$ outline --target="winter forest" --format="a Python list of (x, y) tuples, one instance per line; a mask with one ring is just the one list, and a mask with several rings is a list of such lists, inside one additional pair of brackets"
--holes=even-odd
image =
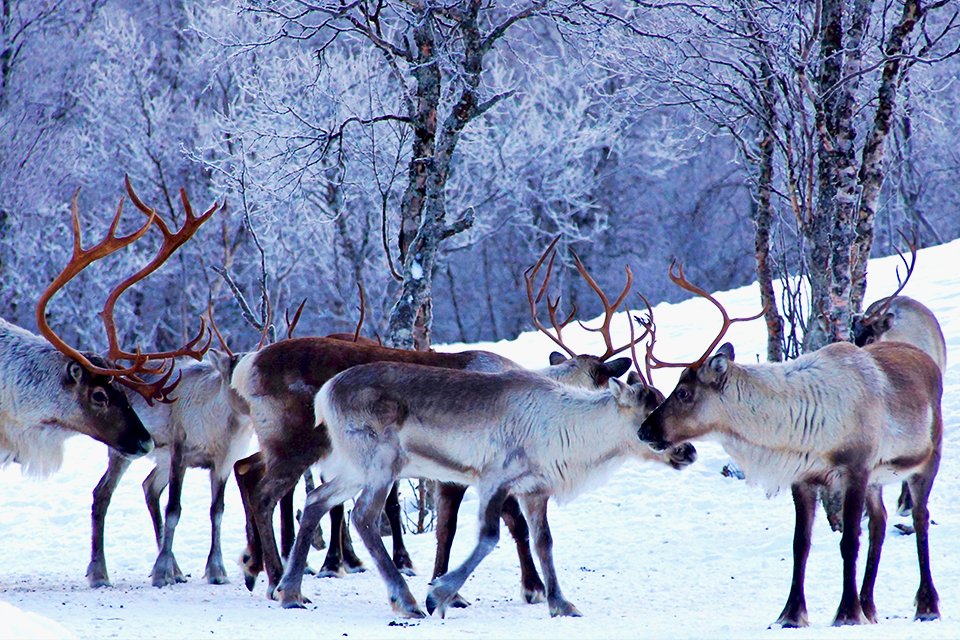
[[(606, 549), (578, 568), (558, 562), (567, 585), (618, 576), (630, 591), (667, 576), (658, 611), (698, 608), (683, 578), (709, 564), (736, 578), (764, 574), (763, 616), (786, 563), (739, 571), (753, 561), (795, 560), (792, 588), (777, 626), (808, 626), (803, 579), (813, 526), (836, 557), (837, 625), (878, 621), (872, 594), (885, 530), (892, 561), (920, 568), (918, 598), (879, 621), (940, 619), (927, 539), (945, 576), (944, 608), (956, 616), (959, 564), (943, 561), (956, 537), (954, 488), (931, 492), (944, 441), (956, 438), (956, 331), (955, 252), (960, 220), (960, 0), (0, 0), (0, 483), (12, 483), (3, 466), (51, 478), (35, 504), (5, 489), (4, 532), (61, 499), (72, 506), (19, 542), (0, 607), (22, 637), (132, 633), (99, 614), (119, 601), (138, 611), (133, 625), (183, 612), (183, 636), (210, 623), (232, 637), (248, 636), (253, 624), (294, 625), (277, 603), (250, 605), (250, 590), (290, 608), (331, 607), (340, 627), (372, 638), (364, 603), (342, 607), (322, 589), (339, 589), (345, 603), (362, 591), (384, 616), (381, 574), (396, 617), (416, 619), (438, 612), (418, 637), (505, 633), (498, 579), (516, 574), (515, 558), (491, 558), (487, 579), (469, 583), (483, 622), (441, 621), (469, 574), (497, 547), (500, 515), (517, 540), (526, 603), (547, 602), (550, 616), (579, 617), (558, 586), (546, 513), (625, 457), (657, 464), (613, 476), (610, 492), (594, 489), (585, 512), (558, 510), (564, 544)], [(433, 582), (425, 568), (433, 536), (409, 536), (419, 567), (416, 600), (399, 574), (414, 571), (406, 552), (378, 556), (388, 519), (396, 536), (453, 523), (461, 499), (480, 507), (462, 537), (480, 541), (461, 567), (448, 572), (438, 548)], [(332, 527), (322, 573), (343, 577), (361, 564), (381, 569), (349, 580), (304, 582), (309, 535), (331, 508), (347, 501), (361, 559)], [(710, 512), (747, 483), (704, 493), (696, 483), (746, 480), (793, 499), (725, 519)], [(70, 565), (65, 580), (45, 574), (43, 537), (63, 529), (70, 563), (92, 550), (86, 574)], [(210, 553), (200, 578), (205, 539), (186, 530), (172, 553), (181, 502), (210, 520)], [(141, 485), (154, 530), (118, 522), (142, 505), (119, 477), (156, 463)], [(707, 606), (682, 636), (708, 629), (734, 637), (765, 626), (711, 615)], [(929, 294), (920, 347), (898, 333), (916, 290)], [(312, 474), (296, 519), (309, 532), (295, 540), (289, 489)], [(674, 576), (654, 550), (693, 544), (708, 560), (681, 553)], [(818, 626), (826, 626), (826, 577), (810, 579)], [(711, 343), (715, 309), (723, 316), (720, 334), (697, 361), (677, 341)], [(114, 490), (118, 501), (105, 548), (120, 559), (107, 577), (103, 523)], [(776, 516), (782, 529), (751, 540), (746, 521)], [(183, 488), (186, 469), (209, 469), (210, 492)], [(901, 484), (905, 502), (885, 512), (880, 482)], [(518, 622), (517, 632), (542, 636), (543, 609)], [(740, 611), (730, 585), (714, 594), (723, 611)], [(580, 587), (592, 607), (613, 599), (597, 585)], [(912, 633), (925, 639), (955, 631), (950, 620)], [(137, 563), (156, 541), (158, 556), (147, 580)], [(640, 623), (631, 607), (614, 635), (631, 636)], [(41, 628), (21, 610), (36, 586)], [(647, 382), (658, 368), (677, 373), (676, 387)], [(747, 346), (737, 357), (721, 339), (730, 328)], [(649, 632), (672, 635), (678, 620), (660, 617)], [(582, 637), (607, 637), (609, 629), (564, 626)], [(779, 421), (799, 429), (796, 442), (768, 426)], [(715, 431), (725, 448), (691, 445)], [(737, 537), (740, 556), (710, 546)], [(210, 621), (210, 598), (231, 614)], [(779, 555), (745, 554), (774, 541)], [(239, 567), (223, 560), (247, 543)], [(708, 517), (723, 533), (704, 541)], [(856, 591), (858, 548), (865, 591)], [(960, 487), (946, 462), (944, 485)]]
[[(773, 281), (788, 273), (806, 273), (829, 289), (823, 252), (831, 243), (858, 256), (891, 254), (902, 230), (926, 247), (960, 236), (958, 209), (958, 7), (953, 1), (693, 2), (366, 2), (352, 3), (77, 0), (3, 0), (0, 28), (0, 316), (31, 329), (35, 299), (70, 255), (69, 203), (75, 191), (86, 241), (101, 237), (124, 193), (124, 175), (161, 217), (181, 221), (180, 187), (199, 211), (218, 200), (227, 206), (145, 286), (120, 299), (117, 316), (122, 341), (160, 349), (182, 340), (211, 302), (224, 335), (241, 349), (256, 343), (268, 299), (276, 317), (307, 299), (299, 330), (305, 336), (352, 330), (358, 320), (358, 282), (365, 289), (365, 332), (398, 346), (511, 338), (530, 326), (521, 275), (554, 236), (561, 236), (561, 267), (554, 277), (564, 308), (595, 315), (600, 306), (573, 269), (566, 247), (575, 248), (600, 282), (617, 279), (630, 264), (638, 287), (653, 303), (683, 296), (665, 277), (671, 258), (685, 263), (688, 277), (711, 290), (745, 284), (760, 272)], [(111, 283), (103, 274), (141, 263), (148, 246), (80, 276), (48, 310), (52, 327), (85, 348), (100, 348), (105, 340), (93, 318)], [(418, 311), (401, 303), (412, 294), (421, 304)], [(832, 234), (833, 221), (842, 219), (845, 233)]]

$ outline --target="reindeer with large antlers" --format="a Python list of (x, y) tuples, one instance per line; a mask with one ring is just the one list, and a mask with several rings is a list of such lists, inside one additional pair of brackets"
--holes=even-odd
[[(685, 367), (672, 394), (643, 422), (639, 436), (657, 451), (714, 433), (751, 481), (761, 483), (770, 495), (790, 486), (796, 507), (793, 577), (789, 596), (777, 623), (787, 628), (808, 625), (804, 588), (805, 567), (809, 551), (818, 485), (838, 485), (843, 492), (841, 553), (843, 560), (843, 590), (834, 625), (877, 622), (873, 592), (887, 520), (879, 485), (906, 477), (915, 504), (913, 512), (920, 570), (920, 584), (916, 598), (916, 619), (939, 619), (938, 598), (930, 573), (927, 500), (939, 466), (942, 440), (942, 374), (930, 356), (914, 346), (897, 342), (879, 342), (859, 348), (849, 343), (834, 343), (785, 363), (735, 364), (733, 345), (726, 343), (710, 355), (732, 323), (750, 318), (730, 319), (721, 303), (671, 268), (670, 277), (676, 284), (711, 301), (724, 316), (721, 331), (701, 357), (689, 363), (666, 363), (653, 356), (650, 342), (647, 355), (655, 367), (670, 366)], [(865, 505), (869, 516), (869, 545), (863, 582), (858, 596), (856, 571), (861, 519)]]
[[(625, 265), (626, 281), (620, 294), (612, 303), (575, 252), (571, 251), (579, 274), (600, 299), (604, 312), (604, 318), (599, 328), (582, 327), (586, 330), (599, 333), (604, 340), (605, 350), (601, 355), (577, 354), (563, 339), (563, 330), (576, 317), (577, 309), (574, 305), (567, 316), (562, 320), (557, 317), (560, 304), (559, 296), (551, 300), (547, 294), (557, 255), (555, 248), (561, 237), (557, 236), (547, 247), (535, 263), (525, 271), (524, 278), (531, 319), (533, 325), (568, 355), (555, 351), (549, 355), (550, 368), (540, 371), (556, 380), (572, 387), (591, 389), (604, 389), (611, 378), (618, 378), (630, 368), (631, 358), (610, 358), (633, 347), (644, 337), (636, 338), (631, 334), (631, 340), (620, 347), (614, 347), (611, 332), (611, 324), (619, 307), (623, 304), (632, 288), (633, 275), (629, 265)], [(545, 597), (545, 588), (535, 566), (529, 543), (529, 530), (517, 500), (510, 495), (504, 502), (501, 514), (516, 543), (521, 570), (521, 595), (526, 603), (540, 603)], [(456, 530), (458, 512), (468, 485), (446, 482), (441, 482), (437, 489), (437, 548), (432, 579), (436, 578), (448, 572), (450, 555)], [(538, 307), (545, 297), (550, 328), (541, 321)], [(467, 606), (467, 601), (457, 594), (450, 606), (459, 607)], [(681, 466), (691, 461), (679, 455), (675, 463)], [(542, 282), (538, 286), (537, 281), (546, 263)], [(686, 453), (695, 454), (691, 448)]]
[[(112, 290), (101, 312), (110, 347), (106, 357), (71, 347), (48, 326), (45, 309), (55, 293), (89, 265), (136, 242), (159, 222), (152, 209), (141, 226), (128, 235), (118, 235), (123, 209), (122, 198), (107, 233), (101, 241), (86, 249), (82, 244), (77, 192), (71, 202), (73, 249), (69, 262), (43, 293), (38, 301), (36, 315), (41, 337), (0, 320), (0, 459), (3, 463), (18, 462), (29, 472), (48, 474), (58, 469), (62, 461), (64, 440), (74, 433), (86, 434), (106, 444), (124, 456), (137, 457), (152, 451), (153, 441), (120, 385), (140, 395), (146, 403), (167, 402), (179, 379), (172, 379), (171, 358), (181, 355), (201, 356), (206, 347), (197, 347), (204, 330), (179, 350), (163, 352), (126, 351), (120, 348), (113, 317), (114, 304), (124, 291), (150, 273), (162, 260), (156, 261), (123, 281)], [(166, 258), (183, 242), (165, 245)], [(123, 359), (131, 363), (126, 366), (116, 364)]]

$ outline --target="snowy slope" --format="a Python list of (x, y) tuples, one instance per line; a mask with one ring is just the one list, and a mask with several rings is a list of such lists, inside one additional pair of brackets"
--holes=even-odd
[[(888, 487), (889, 528), (877, 584), (878, 626), (836, 629), (829, 627), (839, 599), (841, 585), (839, 540), (819, 514), (807, 574), (807, 598), (812, 628), (804, 630), (767, 630), (782, 608), (790, 584), (793, 507), (789, 494), (766, 499), (761, 489), (719, 475), (727, 457), (715, 444), (699, 443), (700, 460), (684, 472), (629, 462), (604, 485), (551, 512), (556, 560), (565, 594), (585, 615), (580, 619), (550, 619), (545, 605), (524, 605), (519, 597), (519, 580), (514, 548), (504, 528), (500, 546), (469, 579), (462, 593), (474, 603), (469, 609), (450, 611), (446, 620), (396, 621), (387, 603), (383, 584), (374, 571), (339, 579), (304, 579), (304, 593), (314, 601), (306, 611), (285, 611), (265, 599), (263, 578), (252, 595), (244, 587), (239, 567), (228, 565), (232, 584), (210, 587), (201, 580), (209, 542), (207, 473), (190, 469), (185, 483), (183, 513), (174, 544), (180, 566), (190, 576), (187, 585), (153, 589), (147, 577), (155, 556), (154, 538), (139, 484), (151, 468), (147, 460), (136, 461), (118, 489), (107, 520), (107, 560), (114, 589), (88, 590), (84, 574), (89, 557), (89, 495), (106, 465), (106, 448), (85, 437), (71, 439), (62, 471), (43, 481), (24, 478), (16, 466), (0, 470), (0, 638), (196, 638), (200, 637), (525, 638), (529, 637), (652, 638), (960, 638), (960, 631), (960, 505), (960, 274), (955, 266), (960, 255), (960, 241), (920, 251), (914, 276), (904, 293), (925, 302), (938, 316), (949, 344), (944, 401), (946, 432), (943, 463), (931, 496), (931, 546), (933, 575), (941, 596), (942, 622), (912, 623), (918, 575), (914, 537), (900, 535), (893, 526), (904, 520), (891, 513), (898, 487)], [(709, 343), (717, 326), (716, 312), (700, 299), (655, 308), (659, 331), (658, 354), (678, 359), (695, 357)], [(553, 344), (541, 335), (527, 333), (514, 341), (472, 346), (500, 352), (528, 366), (542, 367)], [(229, 484), (223, 530), (225, 555), (238, 556), (243, 546), (243, 515), (235, 485)], [(409, 582), (422, 603), (433, 558), (433, 535), (406, 536), (420, 574)], [(734, 326), (728, 335), (742, 362), (765, 352), (762, 322)], [(873, 261), (868, 301), (894, 290), (897, 257)], [(717, 295), (732, 314), (747, 315), (759, 309), (755, 285)], [(464, 558), (475, 538), (475, 502), (468, 493), (453, 561)], [(593, 334), (571, 331), (570, 342), (584, 351), (597, 351)], [(657, 371), (655, 383), (668, 392), (677, 372)]]

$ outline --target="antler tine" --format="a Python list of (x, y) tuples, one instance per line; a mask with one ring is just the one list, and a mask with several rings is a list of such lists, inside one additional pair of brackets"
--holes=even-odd
[(594, 278), (593, 278), (576, 252), (571, 249), (572, 254), (578, 271), (593, 291), (598, 295), (604, 308), (604, 319), (600, 327), (596, 328), (587, 327), (580, 321), (580, 326), (590, 332), (600, 333), (603, 338), (606, 350), (599, 358), (605, 360), (633, 346), (645, 336), (636, 339), (632, 336), (630, 342), (618, 348), (614, 348), (610, 332), (611, 324), (615, 316), (617, 308), (623, 303), (630, 291), (633, 283), (633, 274), (629, 265), (625, 265), (626, 279), (625, 285), (619, 296), (611, 304), (608, 298)]
[[(562, 328), (571, 321), (576, 310), (575, 308), (563, 323), (558, 323), (556, 316), (560, 301), (559, 295), (552, 304), (548, 297), (547, 303), (548, 307), (548, 315), (557, 335), (552, 334), (540, 321), (537, 310), (537, 305), (545, 294), (551, 274), (556, 253), (554, 249), (561, 236), (557, 236), (548, 246), (534, 265), (525, 270), (524, 277), (531, 318), (535, 327), (549, 338), (572, 357), (577, 356), (576, 352), (566, 345), (562, 340)], [(534, 281), (540, 269), (546, 260), (548, 255), (551, 255), (543, 283), (535, 294), (534, 289)]]
[[(99, 315), (103, 321), (109, 342), (108, 353), (110, 358), (116, 360), (155, 360), (184, 356), (201, 359), (205, 350), (193, 350), (206, 328), (202, 316), (199, 336), (180, 349), (137, 356), (121, 349), (117, 335), (114, 317), (114, 308), (118, 299), (129, 287), (145, 278), (156, 270), (181, 246), (194, 235), (201, 225), (209, 219), (222, 206), (216, 202), (201, 216), (195, 216), (184, 189), (180, 190), (181, 199), (186, 213), (186, 219), (179, 230), (172, 232), (163, 220), (157, 216), (155, 209), (148, 206), (137, 195), (128, 176), (125, 176), (125, 185), (131, 200), (138, 209), (156, 221), (163, 236), (163, 241), (154, 258), (138, 271), (124, 280), (112, 290)], [(212, 339), (212, 334), (207, 342), (207, 349)]]
[(285, 319), (287, 326), (287, 337), (288, 339), (292, 338), (296, 327), (303, 311), (308, 298), (304, 298), (298, 307), (291, 322), (289, 314), (289, 309), (285, 309)]
[(897, 247), (897, 252), (906, 270), (906, 275), (901, 280), (899, 264), (896, 270), (898, 285), (897, 289), (889, 296), (888, 296), (883, 304), (866, 318), (863, 319), (865, 323), (875, 322), (879, 318), (883, 316), (887, 313), (895, 298), (902, 292), (910, 278), (915, 267), (917, 255), (917, 242), (915, 234), (912, 239), (908, 239), (902, 231), (898, 231), (899, 234), (907, 244), (911, 253), (911, 257), (909, 262), (901, 250)]
[[(647, 359), (653, 368), (669, 368), (690, 367), (695, 368), (703, 364), (723, 338), (730, 326), (735, 323), (754, 320), (762, 316), (765, 309), (752, 316), (746, 317), (730, 318), (722, 304), (713, 296), (701, 288), (689, 282), (686, 278), (682, 267), (675, 259), (671, 264), (667, 274), (673, 283), (682, 288), (708, 300), (719, 310), (722, 316), (722, 325), (718, 334), (697, 361), (685, 363), (667, 363), (655, 357), (652, 352), (652, 343), (647, 345)], [(678, 273), (673, 273), (676, 266)]]
[(648, 358), (645, 358), (645, 366), (646, 378), (640, 372), (640, 366), (638, 357), (636, 353), (636, 344), (649, 335), (648, 349), (652, 349), (652, 346), (655, 341), (655, 326), (652, 307), (649, 301), (643, 294), (638, 292), (637, 295), (641, 298), (647, 309), (647, 319), (645, 320), (637, 316), (632, 316), (635, 321), (643, 326), (645, 330), (643, 335), (638, 339), (634, 338), (634, 331), (633, 322), (630, 321), (630, 312), (627, 313), (630, 329), (631, 343), (630, 347), (631, 355), (634, 365), (645, 387), (649, 387), (653, 385), (651, 364)]
[(260, 340), (259, 341), (256, 349), (259, 350), (264, 346), (272, 321), (272, 308), (269, 297), (265, 297), (266, 309), (266, 317), (263, 323)]
[(229, 347), (216, 324), (214, 316), (212, 301), (208, 301), (208, 313), (211, 329), (218, 339), (219, 342), (225, 353), (232, 357), (235, 355)]
[(363, 287), (359, 279), (358, 278), (357, 284), (359, 295), (359, 316), (357, 325), (354, 334), (354, 342), (358, 342), (365, 317), (365, 297)]
[(50, 299), (69, 281), (94, 262), (131, 244), (146, 234), (150, 227), (157, 220), (155, 212), (151, 213), (141, 227), (126, 236), (116, 236), (123, 209), (123, 198), (119, 203), (113, 219), (105, 237), (98, 243), (87, 249), (83, 249), (78, 207), (79, 189), (74, 192), (71, 205), (73, 240), (73, 253), (68, 263), (39, 297), (36, 309), (36, 320), (39, 332), (58, 350), (81, 363), (84, 367), (94, 374), (112, 376), (123, 376), (134, 372), (143, 364), (142, 359), (131, 367), (107, 368), (97, 366), (76, 349), (65, 343), (49, 326), (46, 321), (46, 307)]

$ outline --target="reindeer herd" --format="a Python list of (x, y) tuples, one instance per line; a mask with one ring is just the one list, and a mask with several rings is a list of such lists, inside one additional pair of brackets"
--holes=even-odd
[[(219, 541), (226, 484), (233, 470), (246, 514), (247, 547), (241, 560), (246, 586), (252, 591), (262, 570), (267, 575), (267, 596), (288, 608), (305, 606), (301, 584), (309, 550), (321, 518), (331, 513), (330, 543), (321, 574), (340, 574), (361, 568), (345, 530), (343, 502), (353, 499), (353, 525), (387, 586), (389, 602), (399, 616), (420, 618), (426, 615), (403, 578), (413, 569), (401, 535), (397, 480), (412, 477), (437, 480), (437, 547), (433, 577), (424, 604), (430, 614), (468, 605), (459, 590), (498, 541), (501, 517), (516, 542), (524, 600), (547, 603), (552, 617), (581, 615), (560, 589), (547, 514), (549, 498), (568, 499), (626, 459), (640, 459), (682, 470), (697, 459), (691, 442), (713, 433), (748, 477), (771, 493), (790, 487), (796, 506), (793, 576), (788, 599), (777, 623), (787, 628), (808, 625), (803, 583), (819, 487), (841, 492), (843, 591), (834, 624), (877, 622), (873, 593), (886, 525), (881, 485), (903, 481), (900, 509), (912, 511), (920, 570), (916, 619), (939, 619), (938, 598), (930, 571), (927, 502), (940, 463), (943, 427), (941, 397), (947, 349), (937, 319), (921, 303), (896, 293), (871, 305), (853, 324), (854, 343), (835, 343), (786, 363), (744, 364), (735, 361), (733, 345), (720, 342), (731, 324), (756, 318), (730, 318), (722, 305), (671, 265), (673, 283), (712, 302), (723, 317), (719, 334), (696, 361), (668, 363), (655, 356), (656, 328), (652, 309), (630, 329), (630, 341), (615, 347), (610, 326), (634, 286), (629, 267), (621, 294), (611, 302), (574, 253), (576, 268), (603, 303), (603, 354), (580, 354), (568, 347), (561, 332), (576, 316), (558, 317), (559, 300), (546, 295), (556, 255), (555, 240), (524, 276), (532, 323), (561, 348), (537, 371), (485, 350), (449, 353), (396, 350), (355, 334), (294, 338), (291, 326), (286, 339), (242, 353), (210, 348), (216, 330), (212, 314), (192, 340), (170, 352), (125, 351), (119, 346), (113, 309), (120, 296), (163, 264), (220, 206), (196, 216), (183, 190), (184, 225), (173, 231), (126, 181), (127, 194), (145, 220), (134, 232), (118, 236), (123, 200), (103, 241), (83, 249), (76, 195), (72, 201), (73, 252), (67, 266), (38, 299), (38, 336), (0, 319), (0, 464), (19, 463), (26, 472), (47, 476), (60, 468), (65, 438), (80, 432), (109, 446), (107, 470), (93, 491), (91, 553), (87, 576), (90, 587), (110, 586), (104, 549), (105, 521), (111, 497), (133, 458), (149, 454), (156, 464), (142, 484), (158, 547), (150, 581), (159, 588), (186, 580), (172, 552), (185, 469), (196, 466), (211, 471), (211, 543), (204, 576), (211, 585), (228, 582)], [(54, 294), (89, 265), (136, 242), (155, 228), (163, 236), (158, 252), (147, 265), (112, 289), (101, 313), (109, 344), (106, 354), (82, 352), (63, 341), (48, 325), (47, 306)], [(479, 495), (479, 537), (471, 553), (459, 567), (448, 569), (458, 510), (468, 485)], [(298, 533), (293, 530), (293, 488), (312, 467), (322, 473), (322, 483), (308, 490)], [(652, 385), (653, 369), (682, 366), (679, 382), (667, 398)], [(869, 519), (866, 569), (858, 592), (856, 567), (863, 510)], [(386, 550), (378, 527), (384, 508), (393, 529), (393, 554)], [(273, 529), (276, 505), (281, 506), (279, 547)], [(550, 327), (540, 320), (538, 306), (545, 296)], [(243, 459), (255, 435), (260, 451)], [(167, 504), (161, 512), (160, 495), (167, 488)], [(643, 363), (636, 353), (645, 340)]]

